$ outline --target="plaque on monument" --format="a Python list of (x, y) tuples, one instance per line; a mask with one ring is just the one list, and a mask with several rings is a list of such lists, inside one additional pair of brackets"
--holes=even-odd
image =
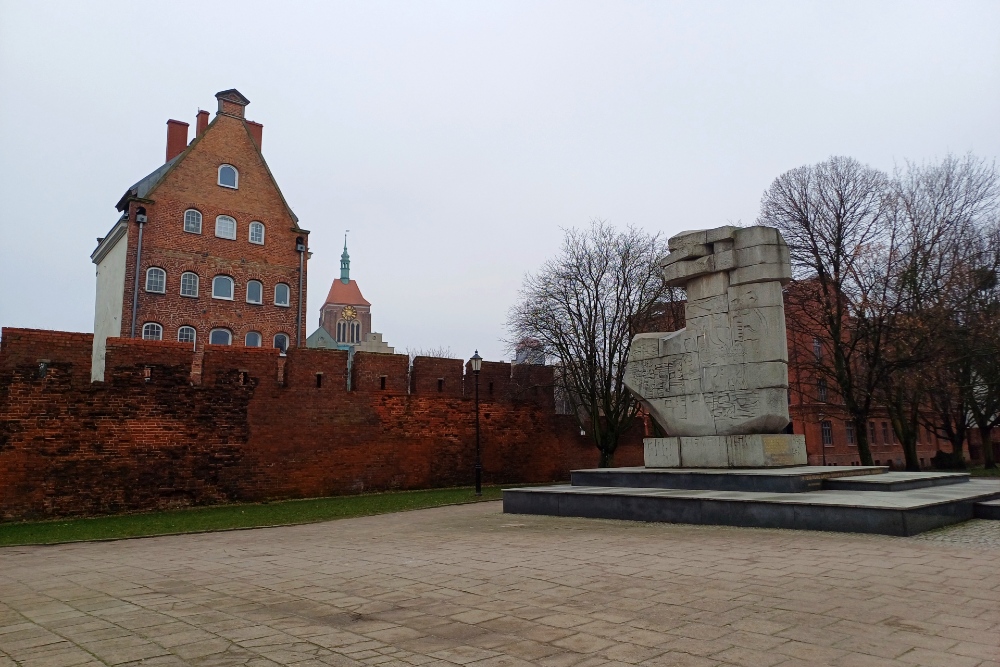
[(646, 467), (775, 467), (807, 464), (804, 436), (782, 433), (789, 423), (786, 330), (781, 286), (791, 278), (788, 248), (777, 229), (761, 226), (742, 228), (728, 226), (707, 230), (685, 232), (668, 240), (669, 254), (660, 261), (665, 279), (670, 286), (682, 286), (686, 289), (685, 328), (675, 332), (639, 334), (632, 340), (624, 383), (670, 437), (645, 440)]

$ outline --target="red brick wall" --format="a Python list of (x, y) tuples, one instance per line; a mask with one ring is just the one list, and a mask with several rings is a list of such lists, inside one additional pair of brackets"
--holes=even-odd
[[(130, 232), (128, 239), (122, 320), (124, 337), (130, 334), (137, 236), (136, 212), (141, 205), (146, 211), (148, 222), (144, 224), (136, 337), (141, 337), (143, 323), (154, 322), (163, 326), (163, 340), (176, 341), (179, 327), (186, 325), (196, 327), (198, 350), (206, 345), (211, 328), (228, 328), (233, 334), (233, 345), (243, 347), (247, 332), (260, 332), (265, 347), (271, 347), (276, 333), (284, 333), (295, 346), (299, 279), (299, 254), (296, 250), (296, 237), (307, 237), (291, 216), (241, 118), (219, 115), (144, 201), (132, 201), (129, 207)], [(235, 292), (233, 301), (212, 298), (212, 279), (219, 274), (234, 278)], [(165, 294), (145, 292), (146, 269), (156, 266), (167, 271)], [(217, 184), (217, 169), (223, 162), (235, 166), (239, 172), (238, 189), (225, 188)], [(198, 298), (180, 296), (180, 275), (187, 270), (200, 276)], [(215, 221), (220, 214), (236, 219), (236, 240), (215, 237)], [(197, 209), (203, 216), (201, 235), (184, 231), (184, 214), (187, 209)], [(247, 282), (254, 279), (263, 283), (263, 304), (247, 303)], [(265, 225), (264, 245), (249, 243), (249, 224), (258, 220)], [(275, 305), (274, 290), (279, 282), (289, 285), (290, 299), (288, 307)], [(303, 339), (307, 335), (303, 308)], [(306, 303), (304, 275), (302, 303)]]
[[(89, 378), (89, 340), (82, 335), (4, 329), (0, 357), (0, 519), (95, 514), (201, 504), (471, 484), (475, 452), (474, 400), (462, 394), (461, 360), (425, 359), (415, 366), (428, 374), (431, 392), (406, 394), (406, 355), (355, 354), (354, 367), (357, 390), (347, 392), (345, 351), (294, 349), (282, 358), (276, 350), (210, 346), (204, 352), (202, 385), (191, 383), (192, 349), (178, 343), (109, 339), (106, 383), (75, 383), (74, 377)], [(551, 398), (551, 369), (514, 367), (519, 396), (481, 396), (481, 449), (486, 483), (565, 481), (571, 468), (592, 467), (598, 463), (597, 449), (568, 416), (554, 415)], [(640, 422), (619, 448), (618, 465), (642, 465)], [(508, 364), (484, 364), (484, 378), (509, 376)], [(44, 379), (38, 377), (36, 357), (54, 359)], [(436, 377), (446, 377), (446, 392), (437, 392)], [(378, 389), (381, 375), (387, 375), (387, 390)], [(323, 373), (322, 386), (316, 387), (316, 373)]]
[(93, 334), (10, 328), (4, 328), (0, 342), (0, 373), (11, 370), (16, 367), (33, 366), (37, 369), (40, 361), (47, 360), (50, 366), (60, 366), (64, 375), (67, 373), (74, 385), (89, 385), (93, 338)]
[(418, 395), (430, 395), (458, 397), (463, 396), (463, 364), (461, 360), (418, 356), (413, 361), (410, 377), (411, 392)]

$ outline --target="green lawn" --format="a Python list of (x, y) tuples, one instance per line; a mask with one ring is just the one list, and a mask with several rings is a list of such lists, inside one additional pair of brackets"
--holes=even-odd
[(982, 466), (977, 466), (969, 469), (968, 472), (974, 477), (1000, 477), (1000, 468), (996, 468), (986, 469)]
[(484, 487), (482, 497), (477, 499), (471, 487), (396, 492), (262, 503), (203, 507), (127, 515), (22, 523), (0, 523), (0, 546), (31, 544), (45, 544), (146, 536), (305, 523), (394, 512), (452, 504), (501, 499), (501, 487)]

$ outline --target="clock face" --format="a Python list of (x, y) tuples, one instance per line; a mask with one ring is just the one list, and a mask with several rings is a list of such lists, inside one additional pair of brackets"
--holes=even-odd
[(348, 305), (342, 309), (342, 318), (349, 321), (356, 319), (357, 315), (356, 309), (352, 306)]

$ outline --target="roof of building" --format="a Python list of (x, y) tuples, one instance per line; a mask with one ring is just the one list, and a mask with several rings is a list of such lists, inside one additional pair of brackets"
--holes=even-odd
[(306, 338), (306, 347), (311, 348), (337, 349), (338, 345), (336, 341), (324, 328), (320, 327)]
[(362, 295), (356, 281), (352, 279), (345, 284), (340, 278), (334, 280), (324, 304), (360, 305), (365, 306), (372, 305)]

